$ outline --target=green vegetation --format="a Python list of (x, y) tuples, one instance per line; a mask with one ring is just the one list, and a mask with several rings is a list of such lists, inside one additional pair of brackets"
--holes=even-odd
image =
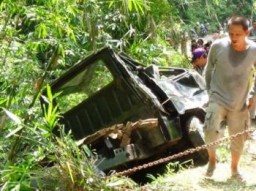
[[(62, 127), (57, 123), (61, 117), (52, 103), (54, 97), (59, 95), (52, 95), (47, 84), (58, 77), (80, 59), (102, 47), (109, 46), (119, 51), (125, 52), (145, 64), (155, 61), (165, 66), (172, 66), (189, 67), (189, 61), (186, 55), (181, 54), (180, 45), (185, 33), (198, 22), (208, 22), (212, 33), (216, 30), (216, 24), (223, 23), (226, 18), (235, 13), (243, 14), (251, 18), (256, 13), (252, 6), (254, 1), (228, 0), (201, 0), (197, 1), (187, 0), (82, 0), (0, 0), (0, 7), (0, 108), (0, 186), (3, 190), (30, 190), (34, 187), (43, 190), (124, 190), (140, 189), (134, 182), (129, 179), (113, 177), (104, 180), (93, 166), (93, 161), (88, 160), (89, 149), (85, 147), (81, 148), (72, 140), (70, 135), (62, 133), (61, 137), (56, 137), (52, 131), (54, 126)], [(50, 103), (43, 114), (39, 101), (40, 93), (46, 89), (49, 97), (42, 97)], [(168, 39), (172, 40), (170, 45)]]

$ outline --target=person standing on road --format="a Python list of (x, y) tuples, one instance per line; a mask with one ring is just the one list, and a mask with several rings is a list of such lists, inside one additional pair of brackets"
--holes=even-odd
[(249, 37), (256, 37), (256, 20), (253, 20), (252, 25), (252, 26), (249, 30)]
[(203, 38), (199, 38), (197, 41), (198, 47), (204, 48), (204, 42)]
[(207, 53), (209, 53), (209, 49), (210, 49), (212, 42), (213, 41), (209, 40), (204, 44), (204, 49), (205, 49)]
[(192, 64), (194, 69), (201, 75), (203, 74), (203, 71), (207, 62), (207, 53), (205, 49), (203, 48), (197, 48), (193, 50), (192, 55)]
[[(250, 74), (251, 69), (256, 63), (256, 45), (254, 42), (247, 39), (249, 32), (249, 22), (246, 18), (239, 16), (233, 16), (228, 22), (228, 26), (229, 39), (228, 37), (216, 40), (212, 45), (209, 52), (207, 64), (205, 70), (206, 87), (209, 95), (209, 103), (206, 112), (205, 126), (204, 130), (206, 143), (215, 142), (221, 135), (221, 124), (225, 121), (228, 127), (229, 136), (243, 131), (249, 126), (249, 113), (248, 108), (251, 108), (254, 104), (252, 98), (249, 98)], [(239, 162), (243, 149), (246, 136), (242, 135), (235, 138), (230, 142), (231, 158), (231, 177), (244, 182), (243, 178), (238, 169)], [(208, 147), (209, 161), (206, 176), (211, 177), (216, 167), (216, 146)]]

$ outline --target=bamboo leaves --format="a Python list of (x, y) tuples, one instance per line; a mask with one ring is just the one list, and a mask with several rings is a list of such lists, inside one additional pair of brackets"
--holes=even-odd
[(59, 116), (58, 110), (58, 106), (54, 105), (54, 100), (57, 95), (55, 95), (53, 96), (49, 85), (47, 85), (46, 88), (47, 94), (47, 98), (43, 96), (42, 95), (43, 99), (47, 102), (47, 105), (44, 105), (44, 116), (45, 124), (46, 125), (42, 126), (44, 130), (48, 131), (50, 134), (52, 131), (57, 125), (58, 120)]
[(22, 121), (18, 116), (7, 110), (3, 108), (3, 109), (5, 113), (18, 127), (10, 132), (4, 137), (8, 138), (14, 135), (20, 131), (24, 126), (23, 127)]
[[(149, 4), (147, 0), (121, 0), (121, 4), (120, 2), (122, 8), (126, 14), (133, 11), (137, 12), (141, 14), (145, 14), (145, 12), (149, 10), (150, 6), (147, 4)], [(114, 6), (114, 5), (120, 3), (112, 0), (111, 2), (110, 0), (109, 7)]]

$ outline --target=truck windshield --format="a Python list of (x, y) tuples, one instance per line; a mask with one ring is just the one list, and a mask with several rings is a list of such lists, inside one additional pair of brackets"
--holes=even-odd
[(58, 89), (60, 96), (57, 97), (57, 101), (59, 108), (60, 109), (62, 113), (64, 113), (90, 97), (106, 86), (113, 81), (113, 77), (111, 73), (102, 60), (98, 60), (95, 62), (90, 64), (86, 69), (82, 71), (67, 82)]

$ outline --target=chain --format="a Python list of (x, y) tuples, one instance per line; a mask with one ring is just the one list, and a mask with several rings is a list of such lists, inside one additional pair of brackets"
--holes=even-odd
[(214, 142), (193, 148), (188, 149), (184, 151), (167, 157), (163, 158), (138, 166), (126, 170), (119, 172), (111, 174), (117, 176), (122, 176), (131, 174), (144, 169), (158, 165), (164, 163), (168, 162), (174, 159), (175, 159), (191, 154), (195, 153), (213, 146), (218, 145), (227, 141), (230, 140), (230, 141), (234, 139), (239, 136), (246, 135), (253, 132), (256, 129), (248, 129), (241, 132), (235, 134), (228, 137), (225, 137)]

